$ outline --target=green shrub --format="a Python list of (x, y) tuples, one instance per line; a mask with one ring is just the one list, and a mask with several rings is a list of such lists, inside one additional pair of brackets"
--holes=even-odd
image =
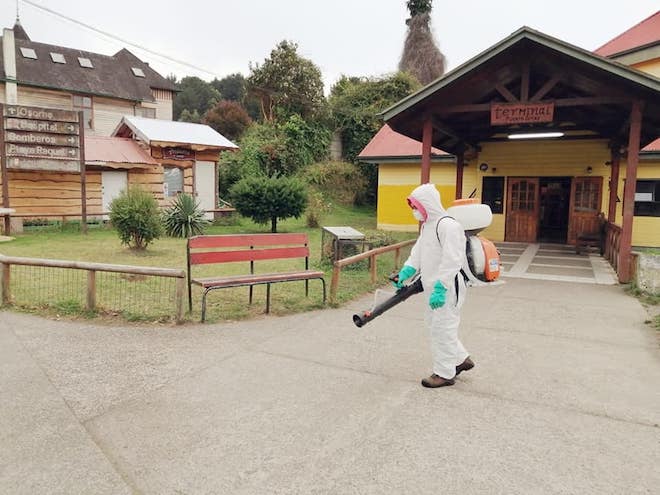
[(138, 250), (144, 250), (154, 240), (160, 237), (163, 231), (157, 202), (152, 194), (138, 187), (133, 187), (123, 191), (110, 203), (110, 221), (117, 230), (122, 244)]
[(327, 162), (316, 163), (305, 168), (301, 175), (304, 180), (316, 189), (323, 192), (325, 196), (340, 204), (347, 206), (353, 205), (358, 197), (364, 194), (367, 185), (367, 181), (356, 165), (346, 162), (338, 162), (333, 161)]
[(322, 193), (318, 191), (311, 191), (308, 196), (308, 202), (305, 215), (307, 228), (316, 228), (320, 226), (320, 222), (323, 216), (328, 213), (331, 209), (332, 204), (328, 201), (327, 201)]
[(165, 210), (164, 217), (164, 225), (166, 234), (172, 237), (185, 238), (203, 234), (205, 228), (210, 224), (204, 217), (204, 213), (199, 207), (199, 205), (190, 194), (183, 193), (178, 195), (171, 205)]
[(232, 187), (230, 192), (233, 205), (241, 215), (251, 218), (255, 223), (262, 224), (271, 223), (271, 232), (277, 232), (277, 220), (293, 217), (299, 218), (304, 211), (308, 200), (307, 192), (303, 183), (296, 178), (282, 177), (261, 177), (257, 176), (242, 179)]

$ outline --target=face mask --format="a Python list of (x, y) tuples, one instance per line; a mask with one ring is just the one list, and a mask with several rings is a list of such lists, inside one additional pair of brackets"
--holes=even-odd
[(422, 222), (425, 221), (424, 217), (420, 211), (416, 209), (415, 208), (412, 212), (413, 217), (418, 221)]

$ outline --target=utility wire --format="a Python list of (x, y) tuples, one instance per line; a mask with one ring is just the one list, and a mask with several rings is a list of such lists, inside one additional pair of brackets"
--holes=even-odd
[(172, 58), (169, 56), (155, 51), (127, 40), (120, 37), (99, 29), (43, 6), (30, 0), (19, 0), (22, 2), (31, 6), (58, 17), (110, 38), (121, 42), (167, 60), (205, 73), (216, 77), (220, 77), (215, 73), (195, 65)]

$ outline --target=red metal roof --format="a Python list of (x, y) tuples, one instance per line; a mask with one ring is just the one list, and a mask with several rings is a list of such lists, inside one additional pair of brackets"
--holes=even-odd
[(654, 141), (645, 147), (640, 151), (644, 152), (660, 152), (660, 138)]
[(151, 157), (149, 153), (140, 147), (134, 140), (127, 138), (111, 137), (85, 136), (85, 162), (88, 163), (96, 162), (101, 163), (116, 163), (137, 164), (158, 165), (158, 162)]
[[(394, 131), (386, 123), (378, 132), (365, 147), (357, 157), (364, 159), (371, 158), (394, 157), (421, 157), (422, 153), (422, 143)], [(446, 152), (433, 147), (431, 151), (432, 155), (449, 156)]]
[(594, 51), (596, 54), (607, 57), (660, 41), (660, 10), (613, 39)]

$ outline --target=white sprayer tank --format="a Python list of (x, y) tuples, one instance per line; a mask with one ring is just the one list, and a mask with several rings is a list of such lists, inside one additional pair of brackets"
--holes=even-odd
[(488, 205), (479, 203), (477, 199), (460, 199), (454, 201), (451, 206), (447, 209), (447, 213), (459, 222), (463, 227), (467, 234), (476, 234), (489, 226), (492, 222), (492, 211)]

